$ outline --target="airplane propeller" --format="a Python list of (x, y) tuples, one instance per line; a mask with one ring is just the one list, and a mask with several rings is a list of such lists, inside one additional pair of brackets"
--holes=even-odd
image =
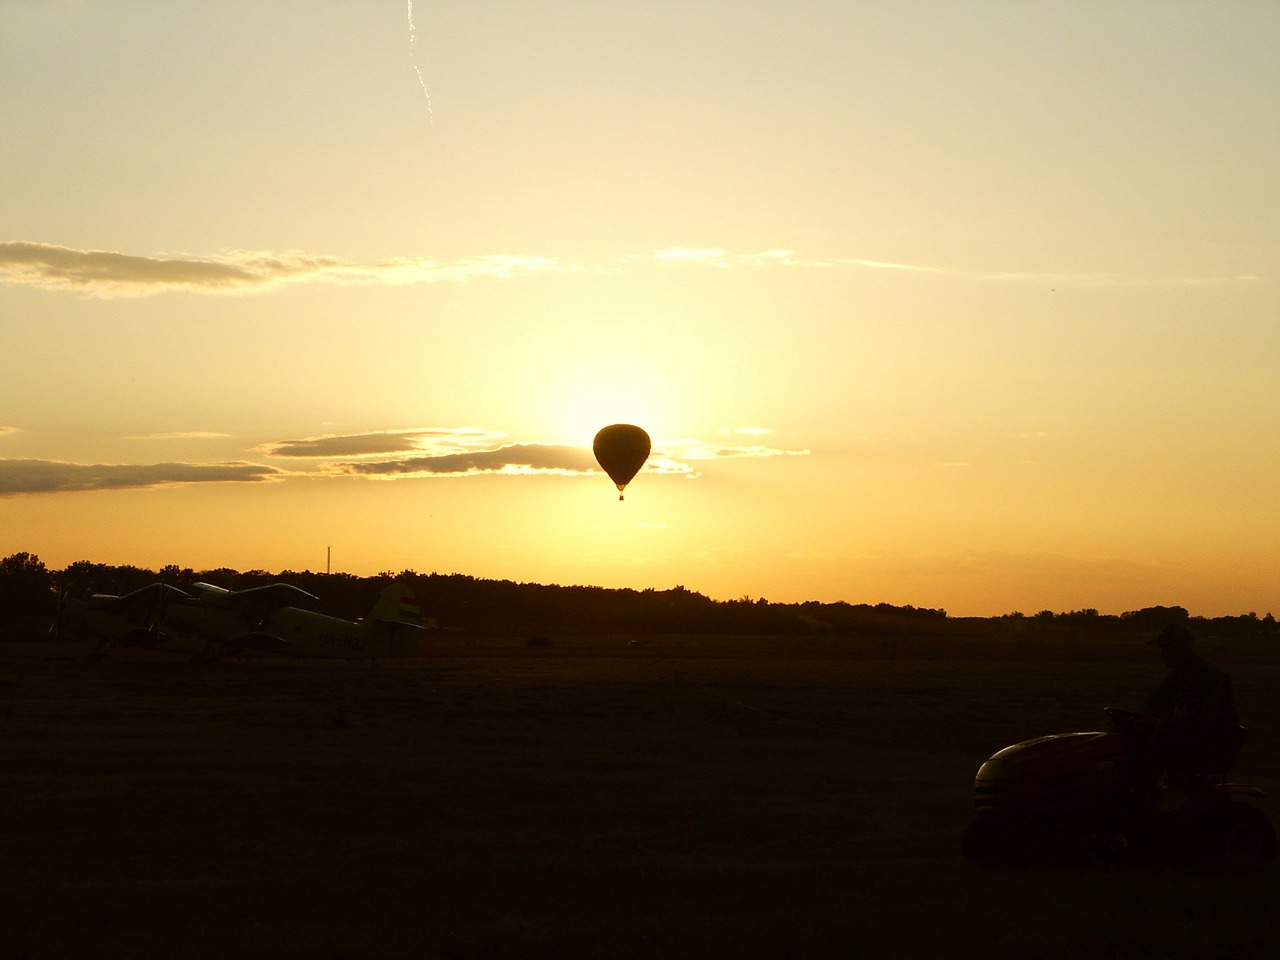
[(146, 631), (158, 640), (161, 630), (161, 626), (164, 621), (170, 595), (170, 588), (162, 582), (158, 599), (151, 605), (146, 620)]
[(58, 590), (55, 609), (49, 630), (49, 636), (50, 640), (55, 642), (59, 640), (60, 636), (63, 614), (68, 598), (68, 592), (64, 587)]

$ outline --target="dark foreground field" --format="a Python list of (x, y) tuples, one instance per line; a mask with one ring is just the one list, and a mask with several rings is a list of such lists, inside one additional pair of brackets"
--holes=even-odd
[[(1156, 867), (1105, 870), (995, 871), (968, 866), (958, 855), (974, 769), (994, 749), (1035, 734), (1101, 727), (1103, 704), (1137, 706), (1161, 673), (1148, 649), (1124, 644), (1039, 644), (1014, 641), (655, 639), (642, 646), (603, 638), (527, 648), (523, 640), (434, 641), (433, 656), (369, 667), (283, 660), (209, 668), (126, 652), (108, 664), (81, 662), (82, 645), (0, 647), (0, 957), (239, 958), (631, 957), (1264, 958), (1280, 957), (1280, 880), (1275, 876), (1209, 876)], [(1272, 819), (1280, 819), (1280, 654), (1238, 644), (1208, 652), (1231, 670), (1251, 737), (1235, 773), (1272, 793)]]

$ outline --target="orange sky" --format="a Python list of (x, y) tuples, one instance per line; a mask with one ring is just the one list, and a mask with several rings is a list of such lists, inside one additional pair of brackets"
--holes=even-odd
[[(0, 6), (0, 353), (0, 555), (29, 550), (55, 569), (79, 559), (150, 566), (322, 569), (331, 545), (335, 568), (361, 574), (404, 568), (526, 581), (693, 589), (718, 597), (906, 603), (967, 615), (1180, 604), (1203, 616), (1280, 610), (1280, 458), (1277, 185), (1280, 8), (1267, 2), (1110, 4), (461, 2), (397, 4), (246, 2), (188, 4), (31, 1)], [(589, 458), (594, 430), (617, 420), (645, 426), (655, 453), (622, 504)]]

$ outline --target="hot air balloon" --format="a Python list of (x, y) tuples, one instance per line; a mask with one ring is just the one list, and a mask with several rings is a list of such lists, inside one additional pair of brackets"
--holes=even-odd
[(624, 499), (622, 491), (644, 464), (651, 450), (650, 436), (641, 428), (630, 424), (614, 424), (603, 428), (594, 436), (593, 451), (600, 465), (614, 482), (619, 492), (619, 501)]

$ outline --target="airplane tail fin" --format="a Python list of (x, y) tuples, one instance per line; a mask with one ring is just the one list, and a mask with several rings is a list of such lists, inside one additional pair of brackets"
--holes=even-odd
[(367, 619), (387, 623), (419, 627), (423, 625), (419, 608), (412, 589), (406, 584), (397, 581), (389, 584), (384, 588), (379, 599), (372, 609)]
[(434, 629), (434, 621), (424, 622), (413, 591), (408, 585), (400, 582), (392, 582), (385, 587), (379, 599), (366, 619), (374, 623), (387, 634), (389, 656), (410, 656), (418, 650), (419, 640), (423, 630)]

